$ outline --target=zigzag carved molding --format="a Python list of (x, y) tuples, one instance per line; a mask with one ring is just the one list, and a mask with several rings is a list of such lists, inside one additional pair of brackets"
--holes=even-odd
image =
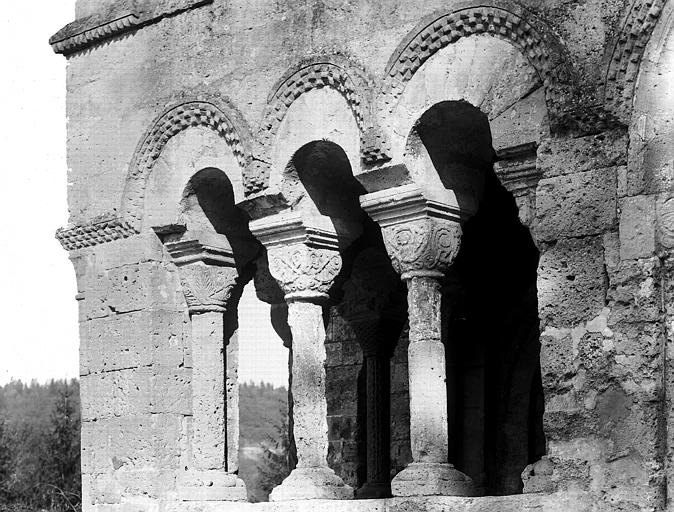
[(624, 23), (615, 42), (608, 67), (604, 87), (604, 102), (607, 108), (624, 122), (628, 121), (631, 114), (633, 94), (644, 52), (667, 0), (635, 0), (632, 4)]
[(122, 218), (140, 230), (142, 219), (146, 185), (147, 180), (157, 159), (170, 139), (190, 127), (206, 127), (218, 134), (230, 148), (238, 161), (244, 180), (248, 173), (244, 172), (248, 166), (250, 151), (249, 146), (250, 132), (243, 118), (229, 103), (222, 100), (210, 99), (184, 102), (166, 109), (155, 121), (150, 129), (142, 139), (136, 150), (128, 172), (121, 208)]

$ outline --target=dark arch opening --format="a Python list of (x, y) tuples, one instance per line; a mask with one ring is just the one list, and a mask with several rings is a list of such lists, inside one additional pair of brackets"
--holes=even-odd
[(339, 145), (321, 139), (305, 145), (297, 151), (285, 170), (286, 189), (294, 206), (328, 217), (337, 233), (349, 241), (339, 250), (342, 257), (342, 270), (331, 290), (330, 304), (324, 309), (326, 328), (326, 380), (329, 435), (328, 463), (346, 483), (357, 490), (357, 498), (390, 497), (391, 445), (399, 446), (400, 440), (391, 438), (390, 424), (398, 410), (391, 411), (391, 378), (401, 379), (397, 366), (391, 376), (392, 359), (405, 319), (406, 294), (402, 283), (392, 267), (386, 251), (379, 226), (369, 218), (361, 208), (359, 199), (366, 191), (354, 177), (347, 155)]
[(488, 118), (479, 109), (465, 102), (442, 102), (427, 110), (415, 124), (408, 140), (408, 155), (422, 156), (436, 171), (444, 187), (455, 192), (458, 205), (466, 215), (460, 252), (448, 274), (443, 291), (443, 336), (446, 348), (448, 400), (449, 459), (456, 467), (473, 478), (481, 494), (502, 495), (522, 492), (521, 472), (528, 463), (536, 462), (545, 451), (545, 439), (542, 426), (543, 394), (540, 373), (540, 351), (536, 280), (539, 253), (527, 228), (521, 224), (515, 199), (500, 183), (493, 169), (495, 158)]

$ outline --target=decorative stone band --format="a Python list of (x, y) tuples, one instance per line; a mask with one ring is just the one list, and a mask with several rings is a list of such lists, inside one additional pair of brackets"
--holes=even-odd
[(327, 298), (328, 292), (335, 278), (341, 270), (341, 258), (338, 251), (339, 241), (336, 232), (330, 229), (329, 219), (324, 217), (306, 218), (295, 212), (288, 212), (250, 222), (251, 231), (267, 249), (269, 272), (284, 292), (286, 300), (315, 300)]
[(181, 283), (190, 314), (197, 314), (207, 312), (224, 312), (238, 277), (238, 272), (235, 266), (232, 251), (224, 235), (187, 232), (186, 239), (172, 242), (166, 242), (165, 247), (178, 267)]
[(140, 233), (136, 228), (126, 221), (116, 218), (109, 219), (65, 229), (61, 228), (56, 231), (55, 237), (61, 244), (65, 250), (72, 251), (94, 246), (99, 244), (129, 237)]
[(416, 276), (440, 277), (449, 267), (458, 253), (462, 231), (460, 223), (461, 217), (459, 209), (437, 200), (428, 199), (420, 189), (413, 184), (366, 195), (361, 198), (361, 206), (381, 228), (386, 248), (395, 270), (406, 280)]
[(159, 2), (150, 9), (129, 10), (123, 11), (114, 7), (104, 15), (94, 15), (79, 19), (65, 26), (48, 40), (55, 53), (67, 55), (91, 46), (124, 33), (158, 21), (166, 16), (172, 15), (207, 4), (211, 4), (214, 0), (179, 0), (163, 4)]
[(604, 82), (604, 101), (607, 109), (615, 113), (622, 121), (627, 122), (631, 113), (633, 93), (643, 54), (667, 0), (636, 0), (632, 3), (623, 25), (615, 38), (611, 57)]

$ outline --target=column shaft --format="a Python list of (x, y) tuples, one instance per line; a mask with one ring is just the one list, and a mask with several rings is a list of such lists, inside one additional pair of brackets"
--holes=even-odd
[(410, 323), (408, 356), (410, 407), (410, 430), (412, 457), (415, 462), (447, 463), (448, 457), (447, 396), (445, 366), (445, 351), (441, 339), (441, 297), (440, 284), (435, 277), (412, 277), (408, 282), (409, 323)]
[(293, 342), (292, 387), (293, 403), (294, 435), (297, 452), (297, 468), (326, 466), (328, 441), (327, 404), (325, 393), (325, 362), (326, 358), (325, 343), (325, 333), (321, 306), (310, 302), (290, 302), (289, 307), (289, 315), (288, 322), (292, 331)]
[(225, 432), (226, 418), (224, 345), (223, 340), (224, 331), (223, 324), (223, 314), (215, 311), (192, 315), (192, 347), (193, 369), (192, 383), (193, 405), (193, 461), (195, 469), (203, 470), (218, 469), (227, 469)]
[(388, 382), (390, 377), (389, 358), (385, 356), (375, 355), (366, 356), (367, 417), (366, 421), (367, 435), (367, 484), (381, 484), (388, 487), (390, 477), (389, 473), (390, 461), (390, 444), (389, 389)]
[(238, 374), (238, 359), (239, 349), (238, 332), (234, 332), (230, 337), (226, 344), (225, 350), (226, 386), (226, 468), (229, 473), (236, 473), (239, 468), (239, 397)]

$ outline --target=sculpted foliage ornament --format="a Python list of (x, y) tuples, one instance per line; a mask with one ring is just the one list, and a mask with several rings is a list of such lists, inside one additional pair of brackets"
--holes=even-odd
[(460, 247), (461, 228), (458, 223), (441, 219), (424, 218), (386, 227), (383, 232), (386, 247), (395, 269), (405, 278), (407, 273), (417, 271), (426, 271), (445, 272), (450, 266), (457, 254)]
[(326, 297), (335, 278), (340, 272), (342, 263), (339, 253), (333, 250), (312, 248), (303, 244), (274, 248), (269, 251), (269, 269), (271, 274), (277, 281), (285, 293), (287, 298), (298, 297)]
[(180, 277), (184, 294), (190, 313), (196, 313), (213, 311), (220, 312), (225, 310), (238, 276), (236, 269), (232, 267), (226, 267), (199, 265), (187, 265), (180, 268)]

